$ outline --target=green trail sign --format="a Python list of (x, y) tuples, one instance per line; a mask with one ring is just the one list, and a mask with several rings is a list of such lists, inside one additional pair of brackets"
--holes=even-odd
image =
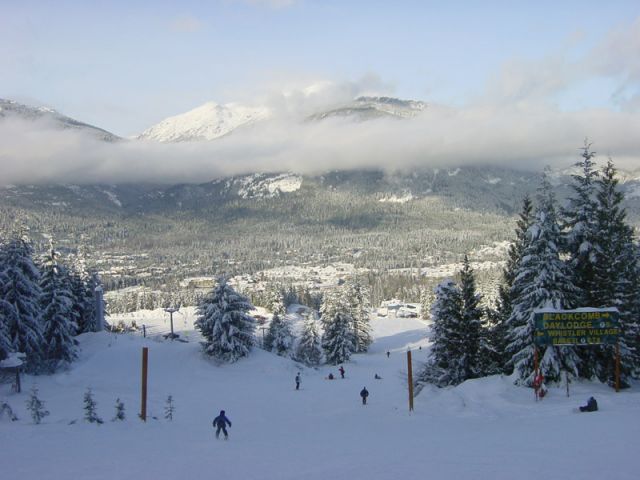
[(535, 324), (534, 341), (537, 346), (575, 345), (580, 346), (607, 344), (616, 344), (620, 334), (619, 313), (616, 308), (600, 309), (590, 309), (564, 310), (534, 310), (534, 320)]

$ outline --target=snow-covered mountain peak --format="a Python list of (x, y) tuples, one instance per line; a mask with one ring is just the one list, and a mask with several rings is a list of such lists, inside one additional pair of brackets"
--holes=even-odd
[(101, 140), (108, 141), (116, 141), (121, 139), (117, 136), (105, 130), (76, 120), (66, 116), (51, 108), (41, 106), (37, 107), (27, 105), (11, 100), (0, 98), (0, 119), (18, 119), (24, 121), (34, 122), (40, 120), (49, 121), (51, 125), (57, 128), (65, 130), (70, 129), (85, 132), (96, 137)]
[(170, 117), (144, 131), (138, 138), (163, 142), (170, 142), (212, 140), (223, 136), (242, 126), (251, 124), (269, 117), (271, 112), (265, 107), (251, 107), (233, 103), (228, 103), (223, 105), (212, 102), (208, 102), (186, 113)]
[(416, 117), (426, 109), (427, 104), (421, 101), (407, 100), (402, 100), (397, 98), (382, 96), (361, 96), (348, 103), (329, 110), (317, 113), (310, 117), (311, 120), (321, 120), (332, 117), (350, 117), (360, 121), (364, 121), (383, 117), (404, 119)]

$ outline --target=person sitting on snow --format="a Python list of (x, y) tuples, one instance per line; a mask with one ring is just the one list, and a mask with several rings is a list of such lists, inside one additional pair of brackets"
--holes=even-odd
[(586, 406), (583, 406), (579, 407), (580, 411), (583, 412), (593, 412), (598, 410), (598, 407), (596, 399), (593, 396), (589, 398), (589, 399)]

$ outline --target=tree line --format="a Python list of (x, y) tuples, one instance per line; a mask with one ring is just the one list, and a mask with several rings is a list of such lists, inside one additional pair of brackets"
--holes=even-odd
[[(324, 295), (320, 309), (320, 322), (313, 313), (305, 319), (302, 332), (298, 339), (294, 338), (290, 323), (284, 318), (285, 310), (284, 299), (279, 290), (273, 288), (270, 303), (273, 315), (262, 348), (282, 356), (290, 357), (309, 366), (318, 366), (323, 360), (334, 365), (347, 361), (353, 353), (366, 352), (372, 341), (369, 323), (370, 304), (366, 287), (355, 281), (342, 288), (329, 291)], [(232, 288), (225, 277), (220, 277), (215, 287), (202, 301), (197, 308), (198, 317), (194, 325), (203, 337), (203, 352), (221, 362), (233, 362), (248, 355), (257, 340), (255, 335), (256, 321), (248, 312), (255, 309), (248, 298)]]
[[(535, 205), (527, 196), (523, 200), (513, 242), (510, 247), (497, 301), (493, 308), (479, 308), (481, 297), (476, 290), (474, 274), (466, 257), (457, 282), (449, 279), (437, 285), (431, 309), (433, 324), (433, 350), (419, 377), (418, 384), (431, 383), (439, 386), (456, 385), (468, 379), (499, 373), (515, 376), (515, 383), (530, 386), (534, 380), (534, 309), (566, 310), (585, 307), (600, 308), (616, 307), (620, 314), (621, 386), (628, 386), (630, 378), (640, 375), (640, 252), (632, 227), (628, 224), (614, 164), (611, 159), (598, 171), (589, 144), (585, 144), (570, 186), (572, 192), (565, 207), (559, 208), (547, 175), (543, 175)], [(574, 378), (597, 379), (612, 385), (615, 377), (615, 345), (591, 346), (550, 346), (539, 349), (540, 370), (547, 382), (569, 381)]]
[(25, 371), (32, 373), (52, 373), (77, 359), (77, 342), (75, 338), (78, 334), (95, 330), (96, 308), (95, 290), (100, 284), (96, 275), (88, 271), (81, 256), (76, 256), (69, 265), (62, 263), (59, 254), (52, 245), (42, 257), (35, 259), (32, 245), (26, 234), (16, 234), (11, 237), (0, 241), (0, 360), (7, 358), (11, 353), (19, 352), (25, 355)]

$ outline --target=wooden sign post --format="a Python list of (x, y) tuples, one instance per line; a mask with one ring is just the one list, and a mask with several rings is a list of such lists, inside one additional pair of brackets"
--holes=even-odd
[(408, 372), (408, 380), (409, 402), (409, 412), (413, 411), (413, 401), (414, 397), (413, 392), (412, 366), (411, 352), (409, 349), (407, 352)]
[(146, 422), (147, 410), (147, 387), (148, 365), (148, 347), (143, 347), (142, 354), (142, 380), (141, 403), (141, 409), (140, 418)]
[(615, 370), (615, 391), (619, 393), (620, 387), (620, 346), (618, 341), (616, 344), (616, 349)]

